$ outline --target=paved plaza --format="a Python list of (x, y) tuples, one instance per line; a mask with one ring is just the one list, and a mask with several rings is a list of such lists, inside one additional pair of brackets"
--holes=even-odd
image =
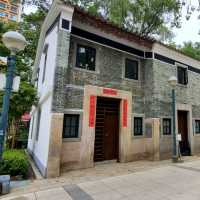
[[(170, 161), (166, 162), (139, 162), (127, 164), (109, 164), (97, 167), (93, 169), (82, 170), (71, 172), (64, 174), (58, 179), (38, 180), (28, 186), (12, 191), (11, 194), (0, 198), (4, 200), (72, 200), (116, 200), (120, 199), (127, 200), (180, 200), (200, 200), (200, 158), (195, 158), (197, 159), (187, 161), (179, 164), (172, 164)], [(111, 168), (112, 167), (113, 174), (109, 175)], [(91, 171), (91, 176), (89, 175), (89, 171)], [(144, 168), (144, 164), (147, 166)], [(139, 167), (141, 164), (141, 170)], [(103, 175), (103, 169), (105, 170)]]

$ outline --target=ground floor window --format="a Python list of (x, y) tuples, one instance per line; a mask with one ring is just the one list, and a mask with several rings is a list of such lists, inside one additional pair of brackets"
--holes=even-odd
[(37, 123), (36, 136), (36, 141), (38, 141), (40, 128), (41, 114), (41, 108), (38, 109), (37, 118)]
[(200, 120), (195, 120), (195, 132), (196, 134), (200, 134)]
[(141, 117), (134, 117), (134, 136), (142, 136), (143, 134), (143, 118)]
[(77, 114), (65, 114), (64, 116), (63, 131), (63, 138), (78, 138), (79, 134), (78, 135), (79, 131), (79, 117), (81, 117)]
[(171, 119), (169, 118), (163, 118), (163, 135), (171, 135)]

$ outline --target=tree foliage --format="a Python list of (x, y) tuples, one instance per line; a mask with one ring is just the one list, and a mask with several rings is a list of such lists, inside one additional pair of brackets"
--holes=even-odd
[[(32, 68), (36, 53), (36, 50), (40, 32), (41, 25), (44, 19), (45, 13), (39, 9), (36, 13), (28, 15), (23, 15), (23, 20), (20, 24), (14, 23), (6, 23), (0, 22), (0, 37), (2, 37), (2, 34), (10, 30), (17, 30), (21, 32), (25, 37), (28, 43), (24, 51), (18, 53), (16, 61), (16, 75), (20, 75), (21, 79), (20, 88), (18, 93), (13, 93), (10, 102), (10, 106), (9, 119), (17, 119), (21, 117), (25, 112), (30, 111), (31, 107), (36, 99), (36, 91), (33, 86), (30, 82), (32, 73)], [(0, 44), (0, 56), (8, 56), (9, 52), (3, 44), (1, 39)], [(0, 66), (0, 71), (6, 72), (6, 66)], [(3, 93), (1, 93), (0, 98), (0, 109), (2, 106), (2, 97)]]
[(184, 42), (183, 47), (182, 45), (179, 49), (184, 53), (189, 56), (194, 58), (200, 60), (200, 42), (197, 42), (193, 43), (190, 41), (188, 42)]

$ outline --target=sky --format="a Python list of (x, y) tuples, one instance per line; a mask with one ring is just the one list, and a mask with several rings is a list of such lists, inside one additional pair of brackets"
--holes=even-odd
[[(199, 12), (195, 11), (192, 15), (190, 19), (191, 20), (186, 20), (185, 16), (187, 12), (186, 9), (184, 9), (182, 15), (182, 27), (179, 29), (174, 29), (173, 32), (174, 32), (176, 36), (175, 35), (174, 41), (179, 45), (183, 44), (184, 41), (200, 42), (200, 35), (198, 34), (200, 30), (200, 19), (198, 19), (198, 15), (200, 15), (200, 10)], [(193, 5), (196, 7), (198, 7), (198, 0), (191, 0), (192, 5)]]
[[(181, 28), (177, 29), (178, 28), (174, 28), (173, 31), (175, 34), (175, 38), (173, 39), (177, 45), (182, 45), (184, 41), (200, 42), (200, 35), (198, 34), (200, 30), (200, 19), (198, 19), (198, 15), (200, 15), (200, 10), (199, 12), (195, 11), (192, 15), (190, 19), (191, 20), (186, 20), (185, 15), (186, 17), (187, 12), (186, 9), (183, 9), (182, 18), (182, 24)], [(32, 12), (35, 12), (37, 8), (32, 6), (31, 7), (29, 6), (30, 7), (25, 7), (25, 13), (28, 14)], [(196, 7), (197, 8), (199, 4), (198, 5), (198, 0), (188, 0), (188, 2), (191, 1), (192, 5)]]

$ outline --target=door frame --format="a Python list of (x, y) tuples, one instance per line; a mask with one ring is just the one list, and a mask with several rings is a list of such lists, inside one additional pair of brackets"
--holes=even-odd
[(193, 139), (193, 131), (192, 116), (192, 106), (188, 104), (181, 104), (177, 103), (176, 106), (176, 121), (177, 133), (175, 134), (178, 134), (178, 111), (186, 111), (187, 113), (187, 120), (188, 136), (188, 140), (190, 147), (191, 151), (191, 155), (193, 155), (194, 150)]
[[(119, 162), (126, 162), (131, 161), (132, 156), (131, 155), (131, 150), (132, 134), (131, 130), (132, 122), (132, 93), (127, 91), (118, 90), (111, 88), (106, 88), (95, 86), (90, 85), (86, 85), (84, 88), (83, 112), (83, 125), (81, 141), (80, 152), (80, 163), (82, 168), (94, 167), (94, 154), (95, 132), (96, 110), (96, 102), (95, 98), (99, 97), (103, 97), (116, 98), (121, 100), (120, 103), (119, 118), (120, 116), (119, 125)], [(93, 105), (92, 112), (90, 110)], [(93, 123), (90, 123), (90, 119), (91, 121)], [(92, 104), (91, 102), (92, 99)], [(92, 118), (91, 116), (92, 113)]]
[[(116, 141), (114, 142), (115, 143), (115, 145), (113, 146), (115, 148), (115, 151), (117, 151), (117, 153), (115, 152), (115, 154), (117, 154), (117, 155), (115, 155), (116, 156), (116, 158), (110, 159), (110, 160), (117, 160), (117, 163), (119, 161), (119, 123), (120, 123), (120, 104), (122, 100), (121, 99), (117, 99), (117, 98), (110, 98), (110, 97), (99, 97), (99, 96), (97, 96), (97, 102), (96, 102), (96, 112), (97, 112), (97, 107), (98, 107), (98, 100), (101, 101), (101, 99), (107, 99), (109, 101), (109, 100), (112, 101), (114, 99), (118, 100), (116, 101), (117, 102), (116, 105), (118, 106), (116, 107), (117, 108), (117, 113), (115, 111), (113, 112), (112, 111), (110, 112), (110, 111), (106, 111), (106, 109), (104, 110), (104, 118), (106, 118), (106, 117), (108, 113), (112, 113), (112, 114), (115, 114), (117, 116), (117, 121), (118, 123), (117, 126), (115, 128), (117, 128), (117, 132), (116, 132), (117, 136), (115, 136), (115, 139)], [(103, 128), (103, 136), (104, 138), (103, 138), (103, 147), (105, 152), (105, 146), (107, 146), (105, 145), (105, 140), (104, 139), (105, 139), (105, 137), (104, 134), (105, 132), (104, 131), (105, 131), (105, 124), (104, 124), (104, 128)], [(95, 124), (95, 142), (96, 142), (96, 124)], [(107, 160), (105, 159), (105, 160), (100, 161), (100, 162), (109, 161), (109, 159), (108, 159)], [(94, 162), (95, 162), (95, 154), (94, 154)], [(94, 145), (94, 149), (95, 149), (95, 145)], [(106, 120), (104, 120), (104, 123)], [(97, 162), (99, 162), (98, 160)], [(106, 113), (107, 113), (107, 114)], [(96, 121), (96, 120), (95, 120)], [(115, 143), (116, 142), (116, 143)]]

